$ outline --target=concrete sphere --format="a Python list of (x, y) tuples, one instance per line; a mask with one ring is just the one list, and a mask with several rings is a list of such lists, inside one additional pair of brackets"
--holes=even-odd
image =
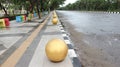
[(54, 62), (59, 62), (65, 59), (66, 56), (68, 52), (68, 48), (66, 44), (63, 40), (59, 39), (54, 39), (50, 40), (47, 44), (45, 48), (46, 54), (48, 58), (48, 59)]
[(54, 15), (53, 14), (53, 18), (56, 18), (58, 16)]
[(58, 19), (57, 18), (53, 18), (52, 21), (52, 22), (55, 26), (58, 22)]

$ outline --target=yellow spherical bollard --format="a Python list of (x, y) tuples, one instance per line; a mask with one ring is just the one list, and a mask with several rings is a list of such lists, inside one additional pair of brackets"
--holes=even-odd
[(59, 62), (64, 60), (68, 52), (68, 48), (66, 44), (63, 40), (59, 39), (54, 39), (50, 40), (47, 44), (45, 49), (46, 53), (46, 54), (49, 59), (50, 60), (54, 62)]
[(54, 15), (57, 13), (53, 12)]
[(55, 15), (53, 15), (53, 18), (57, 18), (57, 16)]
[(57, 18), (53, 18), (52, 21), (52, 23), (56, 25), (58, 23), (58, 19)]

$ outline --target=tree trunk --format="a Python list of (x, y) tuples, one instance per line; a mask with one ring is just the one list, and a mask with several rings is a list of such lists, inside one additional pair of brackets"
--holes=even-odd
[(41, 17), (39, 9), (39, 0), (37, 0), (36, 7), (37, 13), (40, 20), (41, 18)]
[(117, 0), (117, 9), (120, 9), (120, 0)]
[(40, 9), (40, 15), (42, 18), (43, 6), (43, 1), (41, 0)]
[(37, 11), (39, 19), (41, 19), (41, 17), (38, 4), (37, 4), (36, 8), (37, 6)]
[(20, 14), (22, 14), (22, 8), (20, 11)]
[(27, 11), (27, 17), (29, 13), (29, 12), (28, 8)]
[(14, 10), (12, 10), (13, 15), (15, 15), (14, 12)]
[[(48, 6), (47, 5), (48, 13), (50, 13), (50, 7)], [(48, 0), (47, 3), (48, 5), (50, 1), (50, 0)]]
[(29, 9), (30, 13), (33, 13), (34, 2), (31, 1), (33, 0), (29, 0), (30, 4), (30, 11)]
[(5, 16), (8, 16), (8, 14), (5, 8), (4, 9), (4, 5), (3, 7), (1, 3), (0, 2), (0, 7), (4, 10), (5, 14)]

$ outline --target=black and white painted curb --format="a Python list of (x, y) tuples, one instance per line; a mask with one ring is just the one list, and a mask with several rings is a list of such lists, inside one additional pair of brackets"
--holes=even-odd
[(116, 14), (120, 14), (120, 12), (109, 12), (107, 13)]
[(108, 12), (104, 12), (102, 13), (114, 14), (120, 14), (120, 12), (116, 12), (106, 11)]
[(60, 24), (59, 26), (62, 33), (62, 35), (66, 44), (67, 44), (69, 49), (68, 50), (68, 55), (71, 59), (74, 67), (82, 67), (79, 60), (77, 55), (73, 47), (73, 45), (68, 35), (67, 34), (67, 33), (64, 29), (62, 25)]
[(116, 12), (108, 11), (79, 11), (83, 13), (89, 13), (87, 12), (94, 13), (101, 13), (112, 14), (120, 14), (120, 12)]

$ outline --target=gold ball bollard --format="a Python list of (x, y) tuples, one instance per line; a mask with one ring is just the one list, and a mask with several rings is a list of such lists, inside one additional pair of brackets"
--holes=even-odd
[(58, 19), (57, 18), (53, 18), (52, 21), (52, 22), (55, 26), (58, 22)]
[(54, 13), (53, 18), (57, 18), (57, 17)]
[(46, 54), (49, 60), (51, 60), (53, 62), (59, 62), (64, 60), (67, 55), (68, 51), (68, 48), (66, 44), (63, 40), (59, 39), (54, 39), (50, 40), (47, 44), (45, 48)]

